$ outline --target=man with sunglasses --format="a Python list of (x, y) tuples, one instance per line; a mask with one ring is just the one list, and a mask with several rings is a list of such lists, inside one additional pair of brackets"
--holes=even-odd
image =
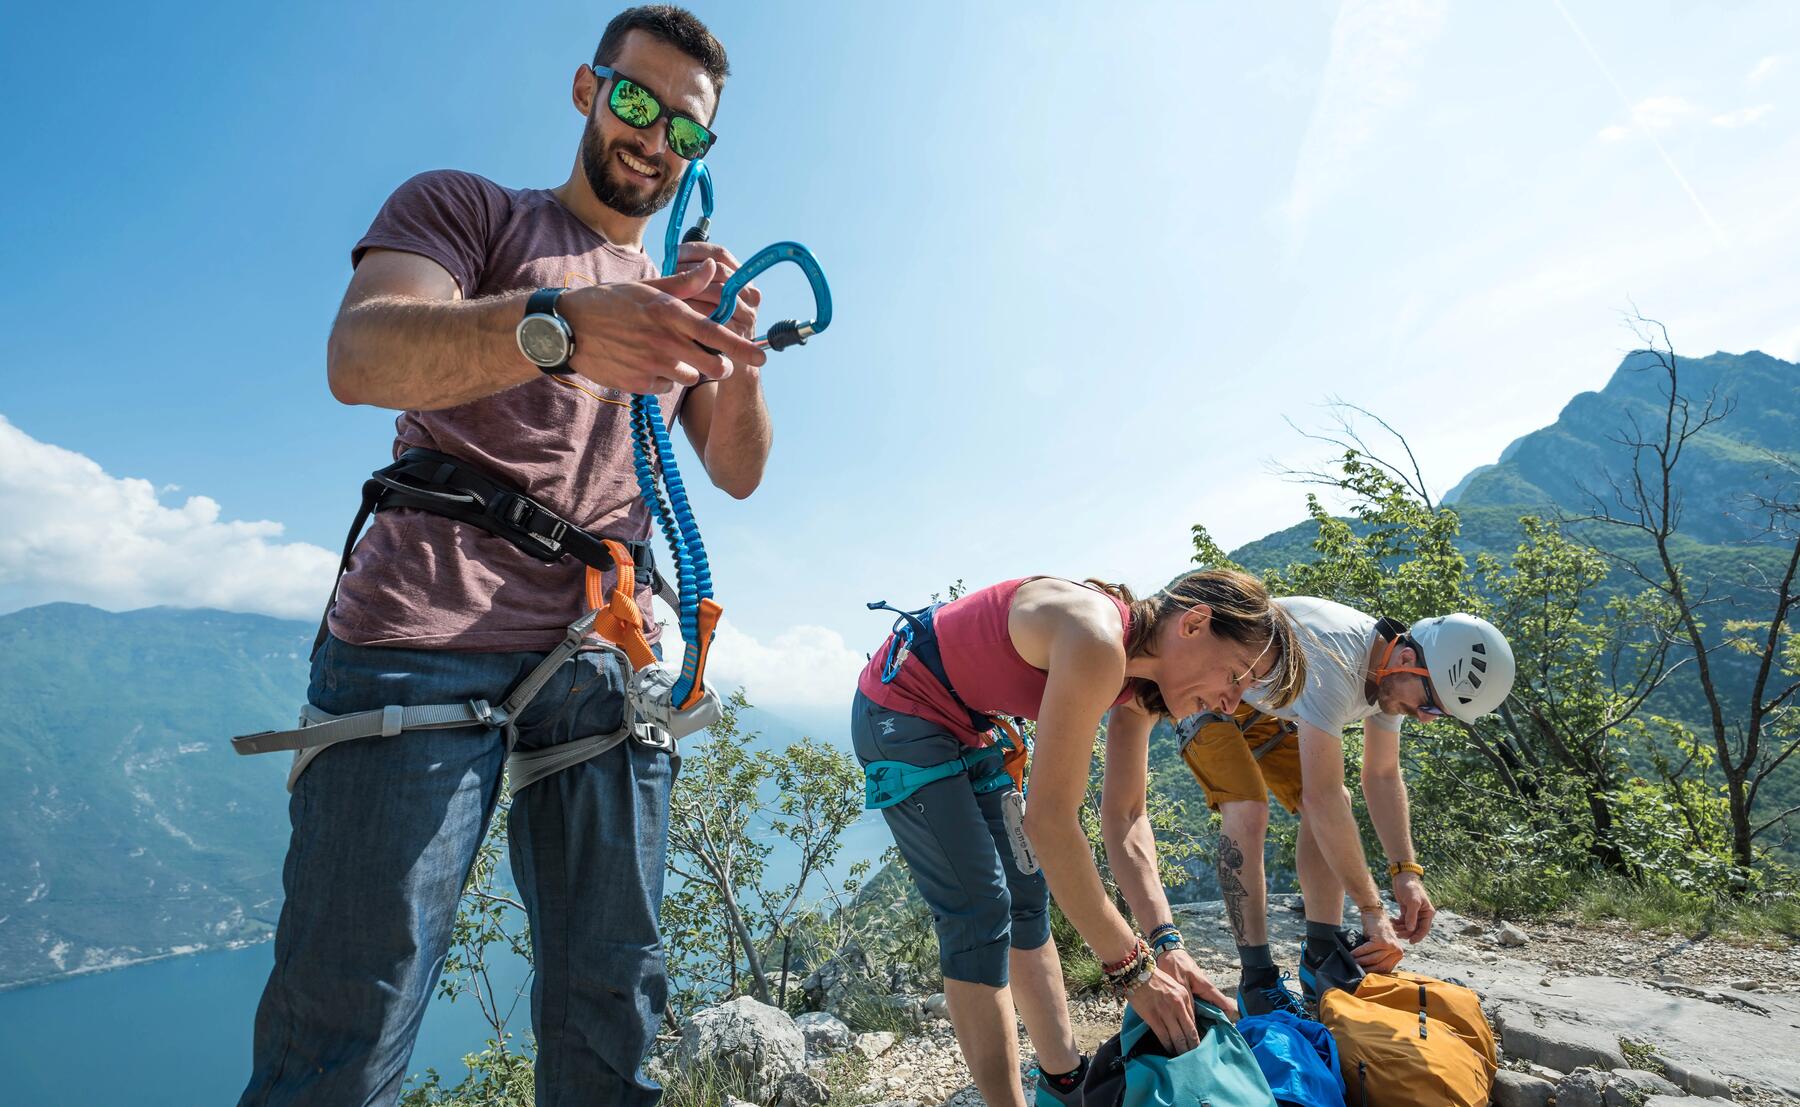
[[(643, 546), (651, 529), (632, 466), (631, 393), (663, 393), (665, 418), (680, 419), (712, 483), (741, 499), (759, 486), (771, 439), (753, 336), (758, 293), (746, 287), (728, 328), (708, 320), (737, 261), (715, 243), (683, 246), (684, 271), (666, 278), (642, 246), (647, 220), (670, 200), (689, 162), (706, 154), (727, 64), (724, 49), (698, 19), (679, 8), (630, 8), (608, 24), (592, 63), (575, 71), (570, 98), (584, 120), (570, 176), (554, 189), (511, 189), (462, 171), (426, 172), (398, 188), (351, 253), (355, 271), (328, 342), (329, 384), (340, 401), (397, 409), (395, 452), (428, 448), (513, 486), (590, 534)], [(273, 970), (256, 1016), (253, 1072), (241, 1104), (392, 1104), (399, 1098), (417, 1031), (449, 949), (459, 899), (497, 801), (510, 736), (529, 753), (622, 729), (628, 673), (613, 654), (591, 649), (558, 666), (517, 718), (437, 730), (394, 731), (325, 747), (291, 783), (291, 836)], [(673, 765), (671, 744), (629, 740), (519, 789), (508, 818), (512, 869), (530, 923), (535, 973), (531, 997), (537, 1104), (653, 1104), (660, 1092), (640, 1070), (663, 1014), (667, 985), (658, 932)], [(309, 703), (333, 716), (403, 705), (501, 703), (557, 644), (583, 608), (583, 564), (539, 561), (504, 538), (438, 513), (380, 510), (355, 548), (314, 657)], [(639, 610), (652, 612), (649, 573), (637, 575)]]
[[(1236, 713), (1191, 715), (1178, 726), (1182, 755), (1221, 819), (1217, 878), (1242, 963), (1238, 1001), (1244, 1015), (1283, 1010), (1302, 1016), (1330, 986), (1353, 990), (1364, 971), (1390, 971), (1402, 957), (1401, 938), (1415, 944), (1429, 933), (1435, 912), (1412, 844), (1407, 792), (1398, 755), (1402, 719), (1430, 722), (1448, 716), (1469, 724), (1502, 704), (1512, 686), (1515, 660), (1500, 631), (1476, 616), (1456, 614), (1421, 621), (1410, 628), (1322, 598), (1290, 597), (1276, 600), (1297, 625), (1307, 663), (1306, 688), (1287, 707), (1268, 707), (1260, 689), (1248, 688)], [(1305, 1006), (1291, 994), (1269, 948), (1263, 859), (1271, 795), (1300, 818), (1296, 867), (1306, 909), (1306, 937), (1299, 968)], [(1362, 786), (1371, 822), (1389, 858), (1388, 871), (1399, 916), (1388, 915), (1371, 874), (1345, 783), (1343, 733), (1358, 722), (1363, 728)], [(1342, 922), (1346, 891), (1360, 908), (1362, 934), (1354, 938)]]

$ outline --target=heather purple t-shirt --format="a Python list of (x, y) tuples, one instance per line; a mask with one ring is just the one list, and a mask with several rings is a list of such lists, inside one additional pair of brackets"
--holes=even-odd
[[(571, 559), (548, 565), (483, 530), (434, 514), (402, 509), (378, 513), (356, 548), (329, 618), (329, 631), (351, 644), (474, 651), (548, 650), (583, 609), (583, 565)], [(451, 454), (516, 485), (565, 518), (598, 535), (642, 542), (650, 536), (650, 518), (635, 481), (629, 425), (629, 395), (576, 378), (601, 401), (545, 376), (451, 409), (403, 412), (397, 420), (393, 455), (415, 445)], [(547, 190), (510, 190), (471, 173), (436, 170), (411, 178), (392, 194), (352, 253), (353, 266), (372, 248), (399, 250), (431, 258), (453, 275), (466, 299), (542, 287), (572, 287), (653, 278), (657, 268), (641, 249), (615, 245), (583, 223)], [(637, 598), (651, 641), (656, 637), (647, 574), (641, 575)], [(683, 393), (659, 396), (666, 419), (672, 421)]]

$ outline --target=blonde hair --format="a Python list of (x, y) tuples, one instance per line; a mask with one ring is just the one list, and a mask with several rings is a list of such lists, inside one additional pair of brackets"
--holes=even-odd
[[(1147, 598), (1137, 598), (1128, 586), (1092, 579), (1086, 582), (1127, 604), (1130, 624), (1125, 643), (1127, 658), (1154, 656), (1156, 639), (1165, 622), (1203, 604), (1211, 611), (1210, 632), (1228, 640), (1258, 649), (1273, 649), (1277, 659), (1267, 679), (1267, 691), (1262, 703), (1269, 707), (1285, 707), (1298, 697), (1306, 684), (1306, 659), (1299, 645), (1299, 629), (1285, 610), (1274, 604), (1262, 582), (1248, 573), (1227, 569), (1208, 569), (1186, 572)], [(1134, 692), (1137, 703), (1151, 714), (1170, 714), (1159, 688), (1151, 681), (1138, 680)]]

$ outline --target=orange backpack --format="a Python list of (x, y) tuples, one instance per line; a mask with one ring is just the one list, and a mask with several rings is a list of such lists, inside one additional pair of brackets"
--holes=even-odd
[(1410, 972), (1366, 975), (1353, 995), (1339, 989), (1327, 990), (1319, 1004), (1318, 1018), (1330, 1029), (1336, 1042), (1350, 1107), (1488, 1107), (1497, 1061), (1495, 1041), (1476, 994), (1467, 988)]

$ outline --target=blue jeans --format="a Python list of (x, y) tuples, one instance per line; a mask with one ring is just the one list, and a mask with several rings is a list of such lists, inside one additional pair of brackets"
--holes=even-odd
[[(1000, 987), (1008, 983), (1008, 949), (1035, 950), (1050, 939), (1047, 885), (1041, 873), (1024, 874), (1015, 866), (1001, 803), (1014, 785), (978, 796), (965, 773), (928, 784), (882, 812), (917, 887), (933, 915), (943, 974), (948, 979)], [(852, 705), (852, 743), (861, 764), (887, 760), (922, 766), (937, 765), (962, 755), (967, 748), (941, 724), (879, 706), (859, 692)]]
[[(460, 896), (498, 800), (505, 749), (500, 730), (472, 727), (354, 740), (327, 749), (301, 774), (289, 803), (292, 834), (283, 872), (285, 898), (274, 943), (275, 965), (256, 1013), (253, 1072), (239, 1107), (392, 1105), (401, 1093), (415, 1037), (447, 955)], [(667, 841), (668, 800), (677, 760), (628, 739), (605, 754), (526, 788), (514, 800), (508, 824), (512, 868), (529, 920), (533, 945), (532, 1020), (537, 1042), (536, 1102), (541, 1107), (575, 1104), (653, 1105), (661, 1093), (639, 1070), (664, 1010), (667, 986), (658, 928)], [(357, 647), (331, 637), (314, 659), (309, 701), (337, 715), (391, 704), (418, 705), (484, 699), (497, 704), (543, 655), (535, 653), (480, 653)], [(584, 653), (561, 667), (519, 719), (519, 749), (539, 748), (618, 729), (623, 718), (625, 675), (612, 654)]]

